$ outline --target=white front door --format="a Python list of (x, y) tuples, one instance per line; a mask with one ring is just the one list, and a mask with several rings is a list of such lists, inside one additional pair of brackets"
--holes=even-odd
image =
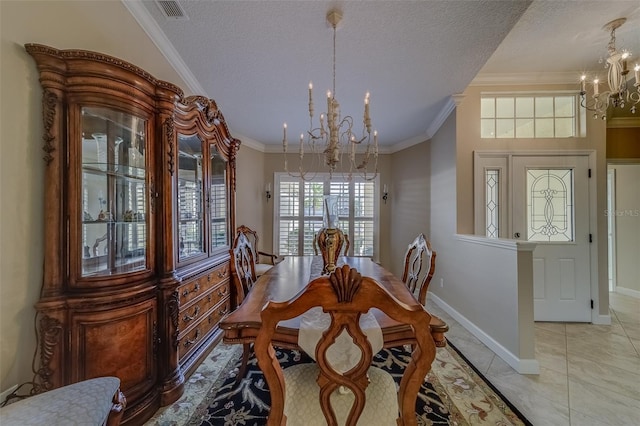
[(512, 237), (525, 241), (533, 241), (537, 244), (533, 254), (534, 280), (534, 320), (539, 321), (591, 322), (590, 232), (588, 156), (553, 156), (549, 157), (523, 156), (514, 156), (512, 179)]

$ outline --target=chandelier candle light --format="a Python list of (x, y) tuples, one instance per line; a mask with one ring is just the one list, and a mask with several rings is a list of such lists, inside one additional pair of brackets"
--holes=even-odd
[(605, 67), (608, 68), (608, 90), (601, 92), (599, 87), (600, 81), (597, 75), (593, 80), (593, 92), (592, 99), (588, 100), (586, 96), (586, 82), (587, 76), (583, 74), (581, 78), (580, 94), (581, 100), (581, 106), (594, 113), (594, 118), (600, 118), (606, 121), (606, 113), (609, 107), (619, 108), (624, 109), (627, 104), (631, 105), (630, 112), (635, 115), (637, 109), (636, 105), (640, 102), (640, 66), (637, 62), (634, 68), (635, 76), (634, 90), (629, 90), (627, 82), (628, 66), (628, 61), (632, 53), (625, 49), (618, 51), (615, 45), (616, 40), (615, 33), (616, 29), (626, 22), (626, 18), (620, 18), (606, 24), (603, 29), (610, 32), (611, 36), (607, 49), (608, 51), (608, 56)]
[[(333, 89), (327, 92), (327, 112), (319, 115), (319, 126), (314, 128), (313, 120), (314, 116), (313, 91), (313, 85), (311, 81), (308, 87), (310, 124), (306, 139), (304, 133), (300, 134), (299, 151), (299, 167), (297, 173), (289, 172), (286, 154), (288, 146), (287, 137), (287, 123), (283, 127), (283, 146), (285, 171), (290, 175), (305, 180), (312, 180), (317, 173), (317, 168), (312, 173), (304, 170), (303, 163), (306, 143), (311, 154), (318, 158), (324, 153), (325, 164), (329, 167), (330, 176), (337, 171), (346, 147), (350, 147), (348, 155), (350, 164), (349, 173), (350, 178), (355, 170), (367, 180), (373, 180), (377, 174), (378, 147), (377, 130), (373, 130), (373, 144), (372, 140), (372, 127), (369, 112), (370, 93), (366, 93), (364, 100), (363, 128), (361, 137), (357, 137), (353, 129), (354, 121), (351, 116), (342, 117), (339, 103), (336, 97), (335, 79), (336, 73), (336, 29), (342, 17), (340, 11), (334, 9), (329, 11), (326, 18), (333, 29)], [(356, 160), (356, 149), (359, 144), (366, 147), (362, 161), (358, 164)], [(369, 162), (372, 156), (374, 160), (373, 171), (368, 170)]]

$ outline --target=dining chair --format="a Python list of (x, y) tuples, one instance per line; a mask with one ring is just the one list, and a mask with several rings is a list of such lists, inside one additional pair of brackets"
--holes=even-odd
[(259, 239), (256, 231), (244, 225), (240, 225), (236, 230), (236, 242), (240, 235), (244, 235), (249, 242), (253, 255), (255, 266), (255, 275), (259, 277), (261, 276), (274, 266), (284, 260), (283, 256), (276, 255), (258, 250), (258, 243)]
[[(239, 233), (234, 243), (234, 247), (230, 250), (231, 260), (230, 264), (231, 268), (231, 275), (233, 294), (235, 297), (235, 306), (239, 306), (257, 281), (253, 251), (250, 241), (243, 233)], [(249, 359), (251, 354), (251, 343), (244, 343), (241, 365), (236, 380), (237, 384), (245, 376)]]
[[(417, 293), (418, 301), (424, 306), (426, 302), (427, 293), (430, 283), (435, 271), (436, 252), (432, 248), (430, 243), (421, 232), (409, 245), (406, 252), (402, 280), (413, 294)], [(446, 339), (445, 334), (449, 328), (445, 322), (436, 316), (431, 316), (430, 328), (437, 347), (442, 347), (446, 346)], [(427, 269), (422, 271), (424, 265)]]
[[(320, 425), (417, 425), (415, 407), (417, 394), (434, 359), (436, 349), (428, 329), (420, 326), (430, 320), (430, 314), (417, 303), (410, 305), (402, 303), (372, 278), (363, 276), (348, 265), (343, 265), (327, 276), (322, 276), (313, 280), (291, 300), (282, 302), (269, 301), (261, 312), (262, 325), (255, 342), (254, 351), (270, 392), (271, 404), (267, 425), (311, 426)], [(373, 308), (378, 309), (399, 323), (412, 325), (415, 335), (415, 343), (398, 388), (391, 374), (371, 365), (374, 352), (360, 321), (361, 316)], [(321, 336), (315, 350), (316, 363), (297, 364), (283, 369), (278, 362), (271, 339), (279, 322), (299, 316), (318, 306), (330, 317), (329, 325)], [(348, 334), (348, 339), (356, 345), (360, 357), (354, 357), (355, 366), (339, 370), (332, 364), (331, 347), (343, 332)]]

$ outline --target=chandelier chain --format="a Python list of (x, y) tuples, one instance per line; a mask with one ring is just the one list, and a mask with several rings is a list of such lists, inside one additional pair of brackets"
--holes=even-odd
[(334, 22), (333, 27), (333, 81), (332, 83), (333, 95), (335, 98), (336, 90), (336, 25)]

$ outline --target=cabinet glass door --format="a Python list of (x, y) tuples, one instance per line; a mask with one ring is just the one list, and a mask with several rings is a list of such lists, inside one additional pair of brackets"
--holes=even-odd
[(179, 262), (195, 256), (201, 255), (205, 252), (203, 226), (204, 199), (203, 195), (204, 189), (202, 157), (202, 141), (197, 135), (187, 136), (179, 134), (178, 139), (179, 152), (178, 159), (178, 216)]
[(81, 107), (82, 130), (81, 153), (82, 165), (81, 184), (82, 228), (81, 232), (82, 276), (106, 276), (143, 270), (147, 268), (148, 221), (146, 189), (145, 137), (146, 120), (127, 113), (100, 107)]
[(221, 248), (229, 246), (229, 237), (227, 217), (228, 213), (227, 174), (227, 163), (218, 151), (216, 145), (212, 144), (209, 146), (210, 168), (210, 189), (209, 206), (211, 226), (211, 251), (212, 253)]

